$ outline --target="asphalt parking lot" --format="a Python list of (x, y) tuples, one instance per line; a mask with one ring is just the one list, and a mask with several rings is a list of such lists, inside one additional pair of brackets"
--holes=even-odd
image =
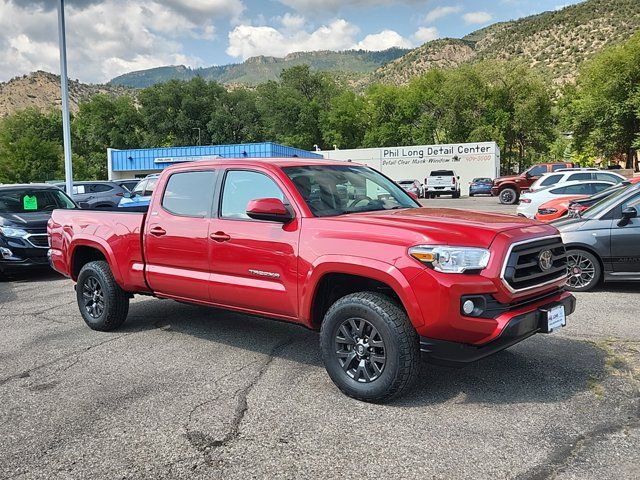
[[(48, 271), (23, 274), (0, 284), (0, 478), (201, 478), (205, 479), (270, 478), (589, 479), (640, 478), (640, 285), (606, 285), (597, 291), (578, 295), (578, 306), (567, 327), (554, 335), (538, 335), (494, 356), (460, 370), (424, 365), (419, 384), (409, 395), (387, 405), (365, 404), (343, 396), (328, 379), (320, 360), (317, 334), (296, 326), (166, 301), (138, 297), (132, 302), (129, 319), (120, 331), (102, 334), (86, 328), (77, 310), (72, 283)], [(500, 206), (494, 198), (441, 199), (424, 201), (429, 205), (513, 212), (515, 207)]]

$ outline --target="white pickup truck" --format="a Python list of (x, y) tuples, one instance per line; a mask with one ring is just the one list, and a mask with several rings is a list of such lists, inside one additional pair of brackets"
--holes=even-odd
[(450, 195), (454, 198), (460, 198), (460, 186), (459, 177), (451, 170), (436, 170), (430, 172), (429, 176), (425, 180), (425, 198), (434, 198), (441, 195)]

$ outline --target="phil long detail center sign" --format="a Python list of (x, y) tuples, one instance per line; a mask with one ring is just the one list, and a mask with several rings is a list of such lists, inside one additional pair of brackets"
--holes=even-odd
[(432, 145), (404, 146), (343, 150), (328, 150), (320, 152), (328, 159), (348, 161), (369, 165), (395, 180), (418, 180), (422, 182), (428, 177), (431, 171), (444, 169), (453, 170), (460, 179), (464, 194), (473, 178), (483, 177), (494, 178), (499, 175), (500, 167), (500, 152), (496, 142), (479, 142), (475, 143)]

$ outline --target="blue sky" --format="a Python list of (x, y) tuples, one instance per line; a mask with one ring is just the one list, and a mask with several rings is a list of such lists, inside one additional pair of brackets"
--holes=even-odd
[[(282, 56), (294, 51), (307, 50), (363, 48), (369, 50), (380, 50), (394, 46), (413, 47), (435, 38), (463, 36), (486, 25), (559, 8), (579, 1), (575, 0), (499, 0), (492, 2), (477, 0), (171, 0), (66, 0), (70, 76), (86, 82), (104, 82), (121, 73), (164, 65), (183, 64), (195, 67), (239, 62), (254, 55)], [(51, 0), (0, 0), (0, 81), (38, 69), (58, 72), (57, 29), (55, 3)]]

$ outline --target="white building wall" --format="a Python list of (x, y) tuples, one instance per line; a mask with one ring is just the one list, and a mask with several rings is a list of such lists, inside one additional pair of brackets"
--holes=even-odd
[(462, 195), (468, 195), (469, 185), (473, 178), (482, 177), (496, 178), (500, 173), (500, 150), (495, 142), (481, 142), (475, 143), (436, 145), (403, 146), (397, 147), (319, 151), (325, 158), (335, 160), (350, 161), (367, 165), (383, 173), (396, 181), (408, 179), (416, 179), (423, 183), (431, 171), (445, 169), (453, 170), (460, 178)]

